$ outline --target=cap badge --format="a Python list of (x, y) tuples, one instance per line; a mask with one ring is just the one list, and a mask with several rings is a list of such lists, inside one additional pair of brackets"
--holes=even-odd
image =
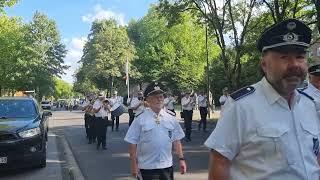
[(288, 42), (293, 42), (298, 41), (298, 35), (294, 33), (288, 33), (283, 36), (283, 41)]
[(154, 90), (160, 90), (160, 87), (158, 86), (154, 86)]
[(287, 29), (291, 31), (296, 28), (296, 23), (294, 22), (289, 22), (287, 25)]

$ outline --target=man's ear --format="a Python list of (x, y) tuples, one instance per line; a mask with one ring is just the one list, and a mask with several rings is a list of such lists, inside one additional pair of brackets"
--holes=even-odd
[(267, 63), (265, 59), (265, 58), (262, 57), (260, 62), (260, 66), (262, 73), (265, 73), (266, 71), (267, 66), (266, 68), (267, 64)]

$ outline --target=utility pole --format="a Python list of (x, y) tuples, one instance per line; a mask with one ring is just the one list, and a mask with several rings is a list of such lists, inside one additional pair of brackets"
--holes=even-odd
[(206, 67), (207, 81), (207, 98), (208, 112), (208, 116), (210, 119), (211, 109), (211, 104), (209, 96), (210, 94), (210, 86), (209, 71), (209, 59), (208, 54), (209, 56), (208, 51), (208, 27), (206, 23), (205, 28), (205, 41), (206, 55), (207, 69)]

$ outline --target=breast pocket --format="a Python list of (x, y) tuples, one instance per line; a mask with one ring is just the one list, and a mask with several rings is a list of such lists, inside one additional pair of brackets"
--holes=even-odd
[(153, 129), (156, 127), (152, 124), (147, 124), (143, 126), (142, 129), (140, 141), (143, 143), (146, 143), (151, 141), (154, 136), (153, 132), (154, 133)]
[(304, 145), (307, 147), (308, 151), (312, 151), (312, 155), (313, 153), (316, 157), (316, 154), (320, 153), (319, 152), (319, 143), (320, 139), (319, 138), (319, 134), (320, 134), (317, 126), (316, 126), (311, 123), (301, 123), (302, 128), (304, 133), (302, 134), (304, 135), (303, 138)]
[(174, 128), (172, 124), (170, 123), (163, 123), (162, 126), (161, 131), (163, 135), (163, 137), (167, 137), (165, 138), (170, 142), (172, 142), (172, 139), (174, 139), (174, 134), (175, 136), (174, 132)]
[(289, 165), (294, 164), (295, 160), (294, 159), (294, 154), (290, 149), (290, 145), (288, 144), (289, 140), (288, 139), (288, 135), (289, 129), (283, 128), (259, 127), (261, 128), (257, 128), (257, 133), (259, 140), (258, 146), (260, 146), (261, 150), (264, 154), (266, 160), (274, 161), (273, 160), (280, 162), (278, 163), (282, 162)]

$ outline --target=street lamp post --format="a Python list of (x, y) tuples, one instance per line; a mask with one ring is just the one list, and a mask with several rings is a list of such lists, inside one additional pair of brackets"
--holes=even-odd
[[(208, 47), (208, 24), (207, 26), (206, 21), (204, 21), (205, 27), (205, 41), (206, 61), (207, 65), (206, 69), (207, 83), (207, 98), (208, 108), (209, 106), (208, 111), (208, 116), (210, 119), (210, 111), (211, 113), (210, 109), (211, 109), (210, 105), (211, 105), (209, 96), (210, 94), (210, 87), (209, 70), (209, 59), (208, 54), (209, 56)], [(201, 0), (198, 0), (194, 2), (199, 6), (199, 7), (204, 9), (204, 14), (206, 15), (207, 13), (207, 9), (205, 5)]]
[(208, 27), (209, 26), (205, 25), (205, 42), (206, 56), (206, 60), (207, 66), (206, 70), (207, 80), (207, 94), (208, 110), (208, 117), (210, 118), (211, 109), (210, 105), (211, 105), (209, 96), (210, 94), (210, 87), (209, 72), (209, 64), (208, 49)]

